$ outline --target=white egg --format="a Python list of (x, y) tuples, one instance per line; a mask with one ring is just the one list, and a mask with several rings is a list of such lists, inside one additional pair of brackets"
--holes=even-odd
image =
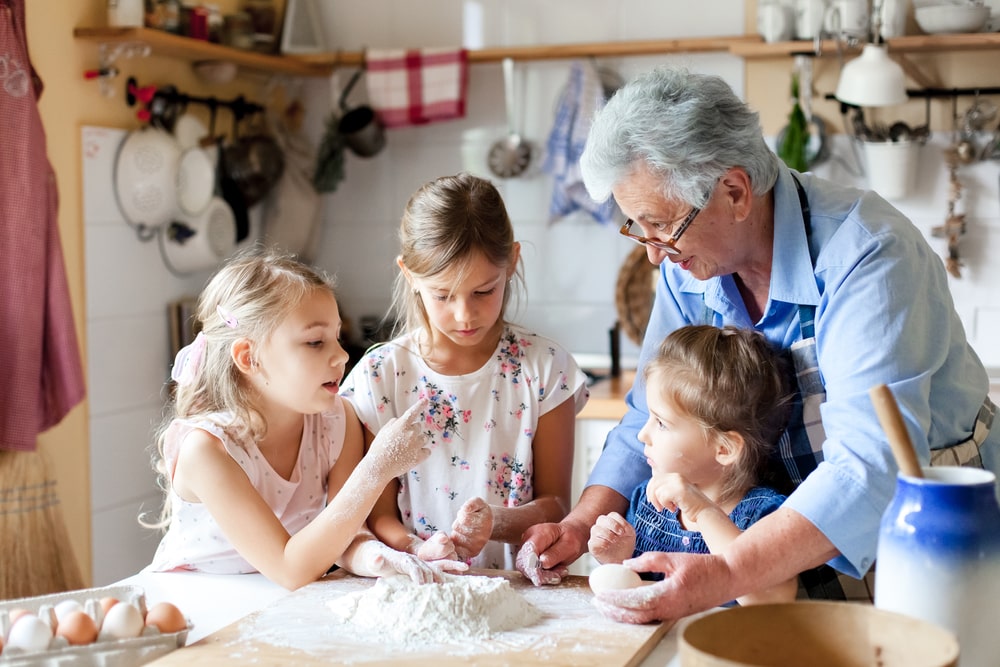
[(28, 652), (42, 651), (47, 649), (52, 638), (52, 631), (48, 624), (34, 614), (25, 614), (19, 618), (10, 629), (7, 641), (7, 647), (16, 647)]
[(636, 572), (621, 564), (613, 563), (601, 564), (592, 571), (589, 577), (589, 585), (594, 593), (632, 588), (642, 585), (642, 580)]
[(54, 611), (57, 621), (60, 622), (68, 615), (73, 612), (80, 611), (84, 611), (83, 605), (76, 600), (72, 599), (61, 600), (54, 608)]
[(141, 633), (144, 626), (143, 616), (135, 605), (124, 602), (119, 602), (108, 609), (103, 621), (100, 633), (102, 637), (121, 639), (138, 637)]

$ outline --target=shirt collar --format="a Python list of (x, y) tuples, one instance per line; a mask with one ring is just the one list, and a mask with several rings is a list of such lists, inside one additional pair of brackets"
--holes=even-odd
[(781, 168), (774, 190), (774, 240), (770, 292), (770, 299), (802, 305), (818, 305), (820, 296), (815, 277), (815, 272), (809, 251), (809, 242), (806, 235), (798, 193), (794, 178), (798, 178), (805, 189), (811, 178), (798, 174), (793, 176), (790, 170)]

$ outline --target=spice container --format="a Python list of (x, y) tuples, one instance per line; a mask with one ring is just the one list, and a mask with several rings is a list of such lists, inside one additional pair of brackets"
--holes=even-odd
[(114, 27), (142, 27), (144, 24), (145, 9), (143, 0), (108, 0), (107, 6), (108, 18), (108, 25)]
[(255, 50), (266, 52), (272, 52), (276, 50), (276, 42), (275, 35), (277, 23), (277, 12), (272, 0), (245, 0), (242, 9), (250, 16), (253, 27)]
[(251, 17), (247, 12), (241, 11), (224, 16), (224, 20), (223, 43), (234, 48), (245, 49), (254, 49), (255, 43), (254, 30)]

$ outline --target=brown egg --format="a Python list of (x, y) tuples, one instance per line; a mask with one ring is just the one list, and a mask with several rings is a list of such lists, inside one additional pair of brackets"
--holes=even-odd
[(94, 620), (86, 613), (82, 611), (70, 611), (59, 623), (56, 630), (56, 635), (64, 637), (72, 645), (83, 645), (92, 643), (96, 640), (98, 633), (98, 627)]
[(108, 610), (120, 601), (116, 598), (108, 596), (100, 599), (99, 604), (102, 610), (103, 614), (107, 614)]
[(187, 621), (182, 612), (174, 605), (168, 602), (160, 602), (151, 607), (148, 611), (145, 620), (145, 625), (157, 627), (161, 633), (165, 634), (179, 632), (187, 627)]

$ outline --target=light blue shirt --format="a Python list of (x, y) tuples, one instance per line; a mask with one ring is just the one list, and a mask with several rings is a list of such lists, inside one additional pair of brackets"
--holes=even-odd
[[(687, 324), (735, 325), (759, 330), (774, 344), (787, 348), (801, 338), (797, 305), (816, 306), (815, 328), (819, 367), (828, 397), (820, 409), (827, 439), (823, 446), (823, 460), (784, 503), (805, 517), (824, 533), (842, 554), (828, 563), (840, 571), (860, 578), (874, 561), (880, 519), (895, 490), (897, 467), (867, 392), (882, 382), (893, 390), (922, 464), (929, 463), (930, 451), (970, 438), (977, 413), (988, 393), (988, 374), (968, 342), (952, 299), (942, 262), (913, 224), (877, 194), (846, 187), (809, 175), (797, 175), (805, 188), (811, 210), (811, 243), (818, 252), (813, 269), (792, 174), (783, 169), (775, 187), (774, 251), (769, 298), (761, 321), (752, 323), (731, 274), (701, 282), (667, 260), (661, 265), (654, 304), (639, 360), (641, 370), (667, 333)], [(628, 412), (609, 436), (587, 484), (608, 486), (627, 498), (633, 488), (651, 474), (636, 436), (648, 417), (642, 371), (626, 398)], [(1000, 428), (994, 428), (981, 449), (985, 466), (995, 472), (1000, 468)]]

